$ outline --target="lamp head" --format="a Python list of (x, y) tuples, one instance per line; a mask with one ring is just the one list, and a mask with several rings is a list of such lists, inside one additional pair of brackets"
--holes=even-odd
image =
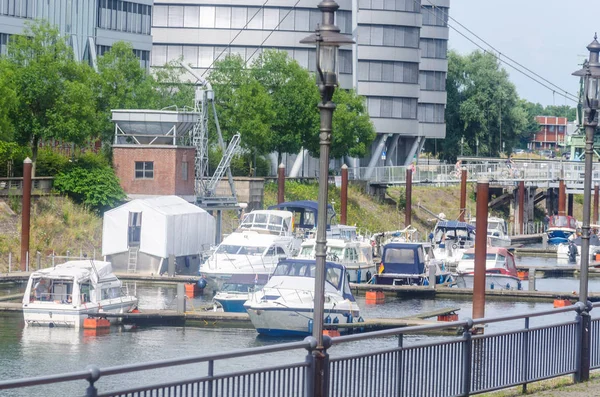
[(600, 63), (599, 59), (600, 53), (600, 44), (597, 39), (597, 35), (595, 35), (593, 41), (587, 47), (589, 53), (589, 60), (585, 61), (583, 65), (583, 68), (573, 73), (572, 75), (580, 77), (584, 79), (584, 89), (585, 101), (584, 105), (589, 108), (598, 109), (598, 102), (600, 98), (600, 86), (599, 82), (600, 78)]

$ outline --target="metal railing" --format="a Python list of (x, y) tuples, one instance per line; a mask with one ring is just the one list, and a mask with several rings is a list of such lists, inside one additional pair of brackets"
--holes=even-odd
[[(22, 195), (23, 185), (23, 177), (17, 178), (0, 178), (0, 196), (17, 196)], [(54, 177), (36, 177), (32, 179), (32, 195), (41, 195), (50, 194), (52, 191)]]
[[(325, 350), (325, 370), (323, 374), (330, 396), (465, 396), (520, 385), (525, 389), (532, 382), (572, 374), (581, 379), (585, 367), (600, 368), (600, 319), (590, 320), (588, 312), (594, 306), (578, 303), (573, 306), (524, 314), (393, 329), (324, 339), (325, 347), (331, 351), (330, 346), (347, 346), (351, 342), (369, 343), (374, 348), (366, 352), (329, 357)], [(309, 396), (313, 395), (316, 377), (314, 373), (316, 340), (310, 336), (303, 341), (286, 343), (222, 353), (103, 368), (92, 366), (78, 372), (32, 378), (0, 381), (0, 390), (46, 385), (61, 390), (63, 382), (82, 380), (87, 382), (86, 396)], [(189, 379), (145, 385), (130, 385), (114, 382), (118, 390), (99, 393), (95, 384), (101, 378), (163, 368), (204, 363), (205, 372)], [(439, 337), (421, 342), (405, 343), (405, 336), (417, 333), (441, 331), (450, 328), (462, 330), (458, 336)], [(243, 357), (254, 357), (245, 370), (217, 371), (225, 360)], [(286, 352), (287, 357), (294, 357), (292, 351), (305, 351), (303, 360), (289, 358), (286, 364), (262, 366), (269, 361), (268, 354)], [(484, 325), (511, 322), (508, 330), (487, 334), (476, 333)], [(553, 316), (553, 323), (530, 328), (530, 319), (542, 316)], [(396, 338), (392, 346), (377, 348), (374, 338)], [(565, 313), (575, 313), (575, 318), (565, 320)], [(515, 320), (523, 320), (522, 326), (515, 326)], [(350, 353), (351, 347), (343, 350)], [(126, 379), (137, 379), (134, 375)]]
[[(484, 178), (492, 182), (504, 184), (511, 184), (523, 180), (534, 184), (539, 187), (556, 187), (560, 178), (564, 179), (569, 189), (583, 189), (583, 183), (584, 167), (583, 163), (562, 162), (527, 162), (519, 161), (509, 169), (504, 161), (489, 162), (463, 165), (467, 170), (467, 177), (469, 182), (475, 182), (479, 179)], [(443, 185), (460, 183), (461, 177), (454, 165), (436, 164), (429, 165), (419, 164), (413, 168), (412, 183)], [(349, 168), (349, 179), (366, 180), (375, 184), (406, 184), (406, 170), (413, 167), (397, 166), (387, 166), (385, 167), (375, 167), (370, 172), (368, 167)], [(600, 182), (600, 164), (595, 163), (592, 173), (592, 182)]]

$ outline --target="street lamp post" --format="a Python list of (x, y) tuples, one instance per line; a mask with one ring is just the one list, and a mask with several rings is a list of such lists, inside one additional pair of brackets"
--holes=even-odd
[[(595, 36), (593, 42), (586, 48), (590, 51), (589, 60), (581, 70), (575, 71), (573, 75), (584, 78), (584, 97), (583, 97), (585, 112), (583, 117), (586, 136), (585, 157), (584, 191), (582, 235), (580, 270), (580, 282), (579, 301), (585, 305), (582, 315), (582, 329), (589, 329), (590, 322), (589, 309), (587, 305), (588, 299), (588, 281), (590, 238), (591, 186), (592, 179), (593, 151), (594, 134), (598, 124), (597, 114), (599, 94), (600, 64), (599, 60), (600, 44)], [(584, 336), (582, 344), (581, 361), (581, 372), (578, 376), (578, 380), (584, 381), (589, 379), (590, 340), (588, 331)]]
[(336, 107), (332, 100), (333, 94), (337, 85), (337, 62), (338, 48), (342, 45), (349, 45), (355, 42), (348, 36), (340, 34), (340, 30), (334, 23), (335, 13), (339, 6), (334, 0), (322, 0), (318, 7), (322, 13), (322, 23), (318, 25), (314, 34), (300, 41), (302, 44), (316, 44), (316, 78), (321, 97), (321, 101), (318, 106), (320, 111), (320, 124), (319, 143), (320, 147), (319, 168), (319, 184), (317, 230), (315, 251), (316, 261), (313, 324), (313, 336), (317, 342), (315, 357), (315, 396), (327, 396), (327, 383), (323, 376), (326, 370), (326, 360), (323, 333), (326, 251), (326, 237), (328, 190), (329, 153), (331, 141), (332, 121), (333, 113)]

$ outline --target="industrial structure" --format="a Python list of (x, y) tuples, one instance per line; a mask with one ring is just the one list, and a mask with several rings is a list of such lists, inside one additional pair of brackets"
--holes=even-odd
[(115, 42), (124, 41), (130, 43), (144, 68), (149, 68), (152, 45), (151, 26), (153, 0), (54, 0), (50, 1), (38, 0), (2, 0), (0, 4), (0, 54), (6, 53), (9, 40), (11, 35), (23, 34), (26, 28), (26, 23), (38, 19), (44, 19), (58, 28), (61, 34), (68, 37), (68, 42), (72, 49), (77, 60), (86, 61), (95, 66), (98, 56), (108, 51)]
[[(342, 88), (356, 88), (358, 93), (366, 97), (369, 114), (378, 134), (372, 146), (370, 155), (363, 159), (346, 159), (352, 167), (367, 166), (372, 171), (375, 167), (385, 165), (401, 165), (410, 163), (427, 138), (445, 138), (444, 112), (446, 101), (445, 83), (447, 70), (447, 53), (449, 0), (428, 0), (421, 5), (419, 1), (345, 0), (339, 2), (340, 8), (336, 14), (336, 23), (344, 34), (352, 34), (357, 44), (341, 48), (339, 54), (339, 83)], [(152, 32), (153, 36), (152, 67), (161, 67), (167, 62), (181, 58), (201, 75), (211, 68), (215, 61), (229, 54), (239, 54), (249, 63), (267, 47), (283, 50), (309, 70), (315, 71), (315, 49), (298, 41), (314, 30), (320, 18), (320, 13), (317, 8), (318, 0), (282, 0), (272, 4), (261, 0), (230, 0), (226, 4), (202, 0), (187, 1), (183, 4), (174, 0), (158, 0), (154, 2)], [(290, 175), (314, 175), (318, 161), (309, 158), (305, 150), (299, 156), (288, 156), (286, 160)], [(274, 168), (278, 165), (276, 161), (272, 161)]]

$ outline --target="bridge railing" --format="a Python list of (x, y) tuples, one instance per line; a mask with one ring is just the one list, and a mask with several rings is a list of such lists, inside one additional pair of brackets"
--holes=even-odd
[[(0, 196), (18, 196), (22, 195), (23, 187), (23, 177), (17, 178), (0, 178)], [(32, 195), (42, 195), (51, 193), (54, 179), (53, 177), (37, 177), (32, 179)]]
[[(590, 319), (584, 304), (578, 303), (572, 306), (524, 314), (393, 329), (324, 339), (326, 347), (324, 372), (320, 374), (328, 388), (330, 396), (393, 396), (404, 395), (451, 396), (475, 394), (520, 385), (524, 387), (531, 382), (572, 374), (581, 377), (585, 367), (600, 368), (600, 319)], [(223, 353), (173, 359), (103, 368), (92, 366), (78, 372), (32, 378), (0, 381), (0, 390), (26, 388), (33, 395), (54, 394), (50, 391), (65, 392), (64, 382), (78, 381), (79, 393), (73, 388), (73, 394), (80, 394), (86, 386), (86, 396), (182, 396), (230, 397), (243, 395), (262, 396), (311, 396), (315, 383), (315, 338), (309, 337), (302, 341), (272, 345)], [(202, 365), (193, 371), (194, 377), (181, 380), (170, 379), (143, 385), (133, 373), (183, 365)], [(460, 335), (418, 339), (405, 337), (418, 333), (457, 329), (461, 330)], [(98, 385), (113, 377), (120, 378), (112, 383), (114, 390), (98, 392)], [(268, 354), (285, 352), (286, 364), (274, 364)], [(502, 331), (483, 333), (483, 325), (503, 324)], [(533, 326), (530, 320), (540, 317), (546, 319)], [(45, 392), (37, 393), (32, 389), (43, 384)], [(235, 365), (228, 367), (223, 362), (236, 359)], [(245, 368), (238, 359), (249, 357)], [(357, 345), (370, 347), (354, 353)], [(582, 351), (589, 343), (590, 351)]]

